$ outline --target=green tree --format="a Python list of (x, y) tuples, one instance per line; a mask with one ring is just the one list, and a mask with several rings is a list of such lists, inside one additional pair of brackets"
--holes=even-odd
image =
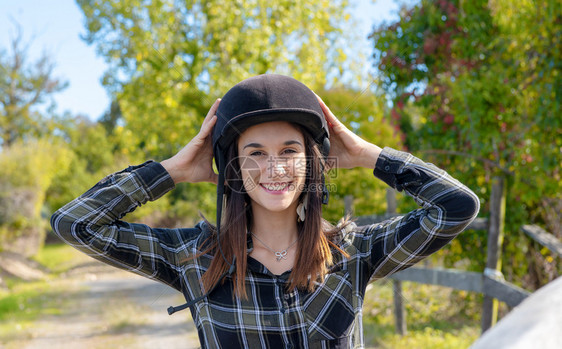
[(52, 210), (57, 209), (79, 195), (107, 174), (127, 166), (126, 158), (120, 156), (119, 152), (114, 153), (115, 146), (101, 123), (91, 121), (86, 117), (66, 115), (54, 119), (56, 139), (65, 145), (69, 152), (66, 159), (69, 163), (67, 171), (60, 169), (53, 178), (53, 184), (48, 188), (47, 204)]
[(112, 133), (122, 120), (122, 113), (118, 102), (115, 100), (111, 102), (109, 109), (101, 117), (98, 121), (106, 129), (107, 133)]
[(0, 146), (9, 146), (18, 140), (26, 136), (35, 137), (46, 134), (48, 130), (48, 122), (37, 108), (45, 103), (53, 94), (62, 90), (67, 86), (65, 82), (55, 77), (53, 72), (54, 64), (45, 52), (38, 60), (32, 63), (28, 62), (28, 50), (29, 44), (24, 43), (21, 28), (16, 26), (17, 34), (11, 41), (11, 51), (0, 48)]
[(9, 146), (4, 146), (0, 154), (0, 250), (6, 249), (29, 256), (34, 255), (42, 244), (47, 222), (40, 216), (47, 190), (51, 185), (58, 173), (69, 171), (72, 152), (61, 142), (42, 139), (24, 142), (16, 141)]
[(35, 253), (43, 242), (46, 223), (41, 214), (47, 191), (57, 173), (67, 171), (69, 164), (68, 158), (73, 155), (59, 139), (49, 137), (53, 124), (51, 116), (54, 103), (51, 99), (53, 95), (66, 87), (66, 83), (53, 76), (54, 64), (45, 52), (36, 62), (29, 62), (28, 51), (30, 43), (24, 43), (21, 29), (16, 23), (16, 35), (11, 40), (11, 45), (9, 49), (0, 48), (0, 250), (8, 249), (29, 256)]
[[(406, 134), (407, 146), (435, 157), (436, 161), (448, 168), (454, 168), (461, 180), (477, 190), (483, 202), (484, 213), (489, 196), (489, 179), (496, 175), (506, 176), (509, 180), (504, 262), (504, 272), (521, 280), (528, 270), (525, 261), (536, 255), (527, 238), (519, 234), (519, 225), (531, 222), (548, 223), (545, 207), (561, 201), (562, 120), (559, 116), (562, 86), (560, 82), (561, 59), (560, 50), (553, 50), (562, 34), (560, 23), (562, 17), (558, 1), (524, 1), (498, 0), (494, 1), (422, 0), (418, 5), (402, 9), (399, 22), (377, 28), (372, 34), (375, 47), (380, 53), (376, 58), (376, 66), (383, 75), (383, 87), (394, 98), (393, 118), (398, 125), (410, 127), (413, 131)], [(482, 246), (486, 239), (479, 234), (468, 232), (456, 240), (458, 253), (450, 258), (472, 257), (473, 268), (481, 270), (483, 266)], [(527, 275), (527, 286), (536, 287), (555, 276), (556, 272), (550, 275)], [(547, 254), (537, 262), (551, 270), (555, 260)]]

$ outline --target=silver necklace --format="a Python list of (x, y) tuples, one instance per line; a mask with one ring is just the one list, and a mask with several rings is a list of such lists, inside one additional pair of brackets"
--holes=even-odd
[(285, 249), (280, 251), (276, 251), (271, 248), (265, 244), (262, 240), (257, 237), (254, 233), (249, 233), (258, 240), (262, 245), (275, 254), (278, 263), (282, 260), (280, 259), (285, 259), (289, 249), (297, 243), (298, 239), (298, 238), (289, 246)]

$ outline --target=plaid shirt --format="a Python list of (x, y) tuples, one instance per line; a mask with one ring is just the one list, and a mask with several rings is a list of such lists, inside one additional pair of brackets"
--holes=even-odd
[[(247, 300), (233, 297), (232, 279), (226, 276), (225, 283), (190, 308), (203, 348), (363, 348), (362, 308), (365, 291), (370, 280), (384, 277), (413, 265), (445, 245), (465, 228), (475, 217), (479, 208), (479, 200), (473, 192), (443, 171), (407, 153), (385, 148), (377, 161), (374, 174), (389, 185), (412, 196), (421, 207), (405, 215), (381, 223), (358, 227), (352, 223), (338, 238), (338, 245), (349, 254), (349, 259), (334, 253), (335, 261), (322, 283), (317, 283), (314, 291), (287, 290), (285, 286), (290, 272), (275, 276), (259, 262), (248, 256), (248, 269), (246, 275)], [(108, 176), (81, 196), (58, 210), (51, 219), (52, 228), (65, 242), (99, 260), (162, 282), (182, 292), (190, 300), (202, 295), (200, 279), (209, 266), (213, 256), (205, 254), (185, 262), (187, 258), (197, 254), (203, 242), (209, 235), (209, 230), (202, 221), (193, 228), (175, 229), (152, 228), (146, 225), (129, 223), (119, 220), (127, 213), (144, 203), (159, 198), (174, 187), (174, 183), (160, 163), (148, 162)]]

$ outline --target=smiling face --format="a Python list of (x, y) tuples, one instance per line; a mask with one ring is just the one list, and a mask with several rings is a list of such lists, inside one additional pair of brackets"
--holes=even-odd
[(254, 214), (261, 211), (265, 212), (281, 212), (292, 209), (291, 214), (298, 204), (298, 199), (305, 185), (306, 165), (305, 143), (303, 135), (299, 129), (287, 122), (280, 121), (259, 124), (249, 128), (241, 134), (238, 144), (239, 163), (244, 187), (251, 200)]

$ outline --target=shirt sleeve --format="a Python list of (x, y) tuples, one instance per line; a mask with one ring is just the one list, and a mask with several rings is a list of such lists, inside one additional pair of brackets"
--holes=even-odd
[(463, 231), (479, 212), (479, 199), (471, 190), (442, 170), (430, 163), (426, 163), (411, 154), (384, 147), (374, 168), (374, 175), (398, 191), (403, 191), (414, 199), (420, 208), (399, 217), (380, 223), (358, 228), (354, 243), (367, 266), (364, 270), (369, 273), (368, 277), (376, 279), (387, 276), (413, 265), (438, 250)]
[(146, 225), (123, 222), (120, 219), (148, 201), (156, 200), (174, 187), (174, 183), (168, 173), (159, 163), (150, 161), (140, 165), (131, 167), (108, 176), (82, 195), (55, 212), (51, 218), (51, 225), (55, 233), (65, 242), (90, 256), (108, 264), (157, 280), (181, 290), (180, 280), (178, 276), (181, 271), (180, 259), (189, 258), (190, 244), (200, 234), (200, 228), (180, 229), (170, 229), (152, 228)]

